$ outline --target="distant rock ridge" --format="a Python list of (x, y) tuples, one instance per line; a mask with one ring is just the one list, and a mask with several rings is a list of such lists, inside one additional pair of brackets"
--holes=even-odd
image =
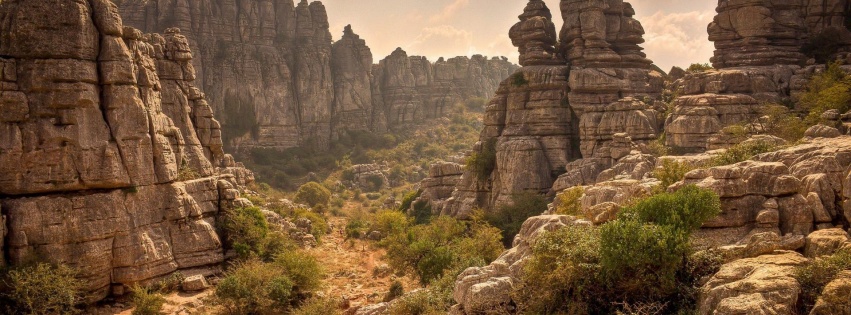
[(177, 272), (208, 275), (217, 271), (224, 260), (223, 241), (215, 226), (220, 212), (245, 203), (236, 188), (253, 182), (253, 174), (223, 152), (220, 126), (202, 92), (193, 85), (196, 76), (188, 43), (178, 28), (168, 28), (163, 35), (145, 33), (123, 25), (116, 6), (109, 0), (6, 0), (0, 3), (0, 108), (0, 209), (2, 264), (21, 264), (36, 258), (73, 267), (84, 281), (93, 302), (113, 292), (123, 292), (126, 286), (159, 278)]
[(376, 65), (369, 47), (347, 25), (340, 40), (332, 43), (327, 14), (321, 2), (278, 0), (225, 1), (221, 0), (126, 0), (121, 3), (119, 11), (127, 24), (151, 32), (160, 32), (170, 27), (180, 27), (197, 56), (194, 61), (199, 83), (208, 94), (216, 114), (222, 121), (225, 143), (241, 151), (257, 147), (279, 149), (304, 146), (325, 147), (340, 133), (349, 130), (382, 132), (390, 128), (406, 126), (410, 123), (445, 115), (449, 107), (469, 97), (490, 98), (501, 81), (517, 68), (505, 58), (459, 57), (432, 63), (421, 57), (408, 57), (404, 51), (398, 50)]

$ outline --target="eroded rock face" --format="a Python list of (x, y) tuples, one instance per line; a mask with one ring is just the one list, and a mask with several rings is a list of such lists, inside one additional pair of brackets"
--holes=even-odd
[(795, 252), (781, 252), (770, 255), (766, 255), (754, 258), (741, 259), (723, 266), (701, 289), (701, 295), (699, 299), (699, 314), (793, 314), (801, 290), (800, 286), (793, 276), (796, 267), (800, 266), (807, 262), (806, 258)]
[(254, 176), (223, 153), (220, 126), (202, 92), (193, 85), (195, 74), (188, 42), (178, 29), (167, 29), (164, 35), (146, 34), (123, 25), (116, 6), (111, 1), (97, 0), (56, 1), (52, 0), (11, 0), (0, 3), (0, 50), (2, 69), (2, 124), (0, 186), (5, 223), (0, 233), (8, 235), (1, 247), (12, 265), (36, 258), (69, 265), (79, 271), (95, 301), (108, 295), (111, 288), (143, 282), (181, 270), (192, 269), (211, 274), (224, 259), (220, 236), (214, 227), (219, 211), (232, 207), (240, 195), (235, 186), (251, 183)]
[(851, 271), (842, 271), (829, 283), (825, 287), (813, 310), (809, 313), (812, 315), (842, 315), (851, 314), (851, 301), (847, 298), (851, 292)]
[[(193, 62), (201, 87), (207, 91), (217, 117), (222, 119), (226, 143), (242, 151), (257, 147), (279, 149), (303, 146), (325, 148), (336, 135), (347, 130), (380, 131), (419, 119), (442, 116), (454, 103), (470, 97), (491, 97), (500, 81), (516, 68), (504, 58), (488, 59), (481, 56), (455, 58), (431, 63), (420, 57), (407, 67), (388, 61), (388, 67), (373, 67), (373, 57), (365, 42), (356, 35), (350, 27), (346, 27), (340, 40), (333, 44), (325, 6), (320, 1), (266, 0), (237, 1), (221, 0), (129, 0), (120, 2), (121, 13), (127, 24), (149, 32), (162, 32), (169, 27), (179, 27), (188, 38), (189, 45), (198, 55)], [(403, 80), (395, 75), (416, 76), (417, 80)]]
[(524, 13), (519, 16), (520, 21), (511, 28), (509, 35), (512, 41), (513, 45), (519, 48), (521, 66), (544, 65), (554, 65), (563, 64), (563, 60), (559, 57), (556, 49), (557, 39), (557, 35), (550, 11), (543, 0), (533, 0), (528, 3), (524, 10)]

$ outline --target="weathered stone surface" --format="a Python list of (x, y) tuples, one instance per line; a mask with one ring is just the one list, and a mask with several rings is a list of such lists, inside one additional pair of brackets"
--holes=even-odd
[(815, 258), (827, 255), (831, 255), (848, 243), (849, 239), (849, 235), (845, 230), (837, 228), (832, 229), (826, 229), (813, 232), (806, 237), (806, 245), (804, 251), (804, 255), (809, 258)]
[(812, 127), (806, 130), (805, 135), (807, 137), (820, 138), (818, 137), (827, 138), (832, 138), (839, 137), (841, 134), (839, 130), (835, 128), (819, 124)]
[[(113, 288), (156, 279), (182, 269), (215, 270), (224, 258), (222, 243), (215, 227), (219, 211), (235, 206), (239, 193), (234, 187), (251, 183), (254, 175), (232, 162), (225, 164), (220, 129), (203, 94), (192, 84), (195, 77), (189, 45), (178, 29), (168, 29), (163, 37), (124, 27), (113, 2), (100, 0), (77, 0), (66, 3), (49, 0), (12, 0), (0, 2), (0, 31), (2, 58), (0, 121), (0, 194), (5, 195), (2, 204), (3, 263), (20, 264), (36, 258), (49, 262), (67, 264), (79, 271), (92, 300), (102, 299)], [(220, 165), (242, 176), (239, 181), (219, 169)]]
[(809, 315), (846, 315), (851, 314), (851, 301), (848, 296), (851, 296), (851, 271), (842, 271), (829, 283), (825, 287), (822, 293), (813, 309)]
[(332, 119), (333, 131), (344, 130), (368, 130), (381, 131), (387, 127), (383, 108), (376, 108), (373, 101), (372, 88), (373, 77), (372, 73), (373, 57), (371, 52), (365, 41), (352, 31), (351, 24), (344, 29), (342, 38), (333, 44), (332, 49), (331, 69), (334, 81), (334, 103)]
[(201, 291), (206, 289), (210, 287), (210, 285), (204, 276), (205, 275), (194, 275), (185, 278), (181, 284), (181, 290), (188, 292), (197, 291)]
[(524, 223), (511, 248), (489, 265), (481, 268), (469, 268), (459, 275), (455, 284), (453, 296), (458, 305), (452, 308), (462, 314), (492, 314), (503, 313), (510, 309), (511, 301), (510, 294), (513, 288), (514, 283), (519, 277), (535, 242), (543, 234), (576, 224), (590, 224), (590, 222), (576, 221), (575, 217), (563, 216), (540, 216), (530, 218)]
[(791, 252), (780, 252), (776, 254), (738, 260), (725, 265), (702, 287), (699, 302), (699, 314), (793, 314), (801, 289), (797, 281), (792, 277), (796, 267), (806, 263), (807, 259), (797, 253)]
[(464, 168), (462, 165), (450, 162), (439, 162), (431, 165), (429, 171), (429, 176), (420, 182), (421, 192), (419, 199), (429, 202), (433, 211), (441, 211), (446, 199), (450, 198), (456, 186), (460, 183)]
[(509, 36), (514, 46), (518, 47), (520, 55), (519, 59), (521, 66), (543, 65), (554, 65), (565, 64), (565, 62), (559, 55), (556, 50), (557, 36), (554, 23), (551, 21), (552, 15), (545, 2), (541, 0), (530, 0), (524, 9), (524, 13), (519, 16), (520, 22), (514, 25), (509, 32)]

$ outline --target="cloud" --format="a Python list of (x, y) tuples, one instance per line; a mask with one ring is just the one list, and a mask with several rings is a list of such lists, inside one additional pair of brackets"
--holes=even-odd
[(713, 45), (708, 39), (706, 27), (713, 19), (715, 12), (708, 10), (706, 11), (696, 11), (677, 13), (667, 13), (659, 12), (647, 17), (639, 17), (637, 20), (641, 21), (646, 33), (644, 37), (646, 41), (643, 46), (649, 58), (666, 71), (673, 66), (687, 66), (692, 63), (706, 63), (712, 55)]
[(469, 0), (454, 0), (453, 2), (447, 5), (441, 9), (440, 13), (434, 15), (429, 18), (429, 21), (433, 23), (441, 22), (453, 18), (456, 13), (460, 10), (464, 8), (469, 5)]
[(424, 28), (420, 34), (409, 44), (405, 48), (405, 50), (417, 55), (436, 56), (446, 56), (467, 55), (473, 45), (473, 35), (470, 31), (459, 29), (449, 25), (440, 25), (438, 26)]

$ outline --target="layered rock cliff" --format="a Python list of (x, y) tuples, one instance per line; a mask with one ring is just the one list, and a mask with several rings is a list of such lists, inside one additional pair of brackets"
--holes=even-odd
[(199, 55), (194, 62), (201, 87), (208, 92), (216, 113), (222, 120), (226, 144), (242, 149), (257, 147), (280, 149), (302, 146), (326, 147), (336, 135), (347, 130), (369, 130), (378, 132), (414, 121), (441, 116), (452, 104), (470, 97), (491, 98), (499, 82), (516, 68), (504, 58), (488, 59), (481, 56), (453, 58), (432, 63), (421, 57), (409, 57), (399, 49), (374, 68), (372, 54), (365, 42), (347, 25), (339, 41), (332, 43), (327, 14), (322, 3), (303, 0), (296, 5), (290, 0), (259, 0), (237, 1), (211, 0), (157, 0), (153, 1), (127, 0), (119, 6), (127, 24), (151, 32), (160, 32), (171, 27), (179, 27), (189, 39), (190, 45)]
[(476, 147), (477, 156), (492, 150), (496, 156), (492, 170), (483, 170), (488, 174), (476, 174), (475, 170), (467, 170), (452, 196), (438, 212), (464, 217), (475, 207), (491, 209), (510, 202), (512, 195), (523, 192), (547, 193), (560, 176), (567, 176), (568, 186), (592, 183), (601, 172), (614, 166), (640, 144), (657, 138), (662, 120), (656, 108), (663, 86), (662, 75), (651, 69), (651, 63), (641, 51), (643, 28), (633, 17), (635, 13), (630, 4), (620, 1), (561, 1), (561, 8), (564, 24), (559, 41), (555, 32), (550, 10), (542, 0), (531, 0), (527, 5), (517, 24), (510, 30), (510, 37), (521, 53), (522, 68), (501, 84), (497, 94), (487, 106), (484, 130)]
[(234, 204), (240, 193), (234, 188), (251, 182), (254, 176), (223, 153), (220, 127), (206, 98), (193, 83), (196, 76), (188, 43), (178, 29), (167, 29), (163, 35), (147, 34), (123, 25), (116, 6), (109, 0), (7, 0), (0, 3), (0, 78), (0, 124), (0, 199), (3, 221), (3, 260), (14, 265), (38, 259), (69, 265), (77, 270), (95, 300), (105, 297), (112, 289), (165, 276), (177, 270), (205, 274), (213, 272), (224, 259), (221, 238), (215, 227), (217, 215)]
[(805, 90), (805, 84), (810, 75), (825, 63), (839, 58), (844, 60), (851, 46), (851, 32), (847, 23), (851, 10), (851, 4), (842, 0), (814, 1), (796, 0), (779, 3), (774, 1), (751, 0), (747, 1), (720, 1), (716, 9), (718, 13), (708, 28), (709, 40), (714, 42), (716, 50), (711, 60), (715, 70), (688, 74), (675, 82), (674, 87), (680, 97), (675, 100), (673, 113), (666, 124), (667, 144), (685, 151), (699, 152), (710, 148), (709, 140), (727, 126), (750, 121), (759, 116), (759, 107), (766, 103), (788, 103), (795, 100), (796, 91)]

